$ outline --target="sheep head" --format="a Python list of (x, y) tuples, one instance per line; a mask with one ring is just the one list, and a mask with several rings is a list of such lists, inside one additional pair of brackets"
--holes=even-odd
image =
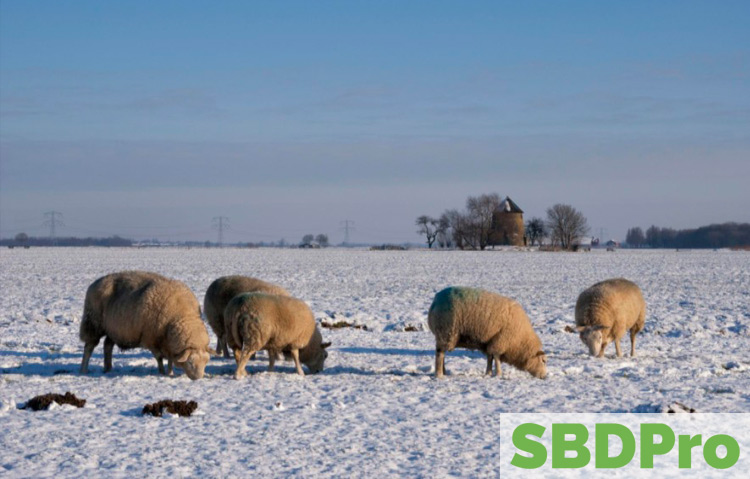
[(326, 343), (322, 343), (319, 348), (315, 355), (312, 359), (305, 363), (309, 370), (310, 374), (315, 374), (320, 372), (323, 370), (325, 361), (328, 356), (326, 349), (331, 345), (331, 341)]
[(187, 348), (175, 361), (175, 365), (184, 370), (187, 376), (192, 380), (201, 379), (204, 375), (204, 371), (210, 357), (209, 352), (205, 349), (201, 349)]
[(607, 327), (600, 325), (592, 325), (594, 326), (578, 327), (579, 335), (581, 340), (589, 348), (590, 355), (594, 356), (598, 356), (600, 353), (604, 336), (604, 331)]
[(535, 355), (528, 359), (525, 365), (524, 370), (525, 370), (534, 376), (540, 379), (545, 379), (547, 375), (547, 369), (546, 365), (547, 361), (546, 353), (543, 351), (538, 351)]

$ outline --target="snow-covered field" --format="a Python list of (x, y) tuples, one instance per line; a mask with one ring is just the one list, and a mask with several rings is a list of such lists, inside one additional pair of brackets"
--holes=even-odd
[[(294, 476), (389, 477), (497, 476), (499, 412), (639, 412), (677, 400), (702, 412), (750, 412), (750, 253), (723, 251), (630, 251), (578, 253), (401, 251), (397, 252), (338, 250), (70, 249), (0, 250), (0, 477), (92, 476), (129, 477), (207, 477)], [(250, 377), (235, 382), (233, 359), (211, 359), (204, 379), (193, 383), (179, 371), (177, 377), (159, 377), (154, 359), (145, 351), (115, 352), (114, 372), (103, 376), (101, 345), (95, 352), (90, 376), (77, 375), (82, 351), (78, 329), (86, 287), (100, 275), (124, 269), (147, 269), (185, 281), (201, 301), (210, 281), (225, 274), (247, 274), (280, 284), (309, 303), (318, 319), (345, 319), (369, 329), (322, 330), (325, 338), (334, 342), (323, 374), (298, 378), (290, 362), (267, 374), (265, 354), (250, 363)], [(458, 350), (447, 355), (448, 378), (438, 381), (432, 377), (434, 344), (425, 320), (434, 293), (449, 285), (478, 286), (513, 297), (525, 307), (548, 352), (549, 378), (543, 381), (505, 365), (503, 378), (483, 378), (485, 362), (479, 353)], [(589, 358), (577, 336), (564, 331), (572, 322), (577, 293), (597, 281), (617, 275), (632, 279), (641, 285), (649, 308), (645, 329), (638, 337), (636, 358), (615, 359), (613, 345), (604, 360)], [(85, 409), (60, 408), (36, 413), (17, 409), (15, 405), (41, 393), (68, 391), (88, 400)], [(152, 418), (139, 415), (143, 405), (163, 399), (196, 399), (200, 414), (189, 418)]]

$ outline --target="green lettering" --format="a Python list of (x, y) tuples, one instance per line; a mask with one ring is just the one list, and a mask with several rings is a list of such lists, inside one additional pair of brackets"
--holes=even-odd
[[(726, 469), (735, 465), (739, 459), (740, 449), (738, 442), (732, 437), (728, 435), (720, 434), (710, 437), (706, 442), (703, 451), (703, 455), (707, 464), (716, 469)], [(728, 454), (723, 458), (719, 458), (715, 450), (722, 445), (726, 448)]]
[(679, 435), (679, 443), (678, 447), (679, 453), (679, 468), (686, 468), (688, 469), (692, 467), (692, 448), (702, 445), (702, 435), (699, 434), (695, 436), (685, 435)]
[(535, 469), (543, 466), (547, 459), (547, 451), (544, 445), (534, 440), (528, 438), (527, 436), (542, 437), (546, 428), (540, 425), (532, 423), (527, 423), (517, 426), (512, 435), (512, 441), (515, 447), (520, 450), (526, 452), (531, 453), (533, 457), (528, 457), (515, 453), (511, 461), (511, 465), (521, 468), (528, 469)]
[[(673, 447), (675, 443), (675, 435), (673, 431), (669, 426), (659, 423), (648, 423), (640, 425), (641, 449), (640, 458), (641, 468), (653, 468), (654, 460), (654, 456), (667, 454)], [(657, 444), (654, 443), (654, 436), (659, 435), (662, 441)]]
[[(590, 452), (585, 445), (589, 437), (588, 429), (583, 424), (575, 423), (561, 423), (552, 425), (552, 468), (581, 468), (586, 466), (590, 461)], [(576, 452), (576, 456), (571, 458), (565, 457), (565, 451), (572, 451)], [(574, 435), (575, 437), (568, 442), (565, 438), (566, 434)]]
[[(635, 437), (628, 427), (620, 424), (608, 423), (604, 423), (595, 425), (595, 460), (596, 468), (619, 468), (628, 464), (634, 457), (636, 448)], [(609, 456), (609, 436), (617, 436), (623, 444), (622, 450), (618, 456), (612, 457)]]

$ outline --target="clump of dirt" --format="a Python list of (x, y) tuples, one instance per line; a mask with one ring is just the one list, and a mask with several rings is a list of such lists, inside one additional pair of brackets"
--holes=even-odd
[(144, 406), (142, 411), (142, 415), (150, 414), (156, 417), (161, 417), (165, 411), (171, 414), (176, 414), (180, 416), (191, 416), (193, 412), (197, 409), (198, 405), (196, 401), (188, 401), (180, 400), (176, 401), (168, 400), (163, 400)]
[(666, 411), (668, 414), (681, 413), (695, 413), (696, 409), (685, 405), (679, 402), (675, 401), (667, 407)]
[(59, 405), (68, 404), (81, 408), (85, 405), (86, 401), (85, 399), (80, 399), (70, 392), (67, 392), (63, 395), (54, 393), (50, 393), (34, 397), (25, 403), (23, 409), (30, 409), (34, 411), (47, 410), (53, 401)]
[(326, 321), (322, 321), (321, 324), (322, 328), (335, 329), (347, 328), (360, 329), (366, 331), (368, 330), (367, 326), (347, 322), (346, 321), (341, 320), (336, 322), (332, 323)]

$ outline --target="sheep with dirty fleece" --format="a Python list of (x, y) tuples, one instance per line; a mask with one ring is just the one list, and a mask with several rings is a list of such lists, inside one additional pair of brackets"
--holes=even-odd
[(224, 323), (224, 310), (231, 299), (241, 293), (250, 292), (262, 292), (275, 295), (286, 296), (291, 296), (289, 292), (280, 286), (252, 277), (234, 275), (220, 277), (211, 283), (204, 297), (204, 310), (208, 323), (217, 337), (217, 353), (230, 358), (227, 344)]
[(615, 278), (606, 280), (595, 284), (581, 293), (576, 301), (575, 312), (576, 329), (592, 356), (603, 357), (606, 348), (610, 342), (614, 342), (618, 358), (622, 356), (620, 341), (626, 331), (630, 330), (631, 346), (631, 357), (635, 356), (635, 337), (644, 327), (646, 311), (646, 305), (640, 289), (635, 283), (623, 278)]
[(85, 297), (83, 318), (79, 330), (80, 339), (85, 343), (83, 358), (80, 370), (82, 374), (88, 373), (88, 365), (91, 355), (101, 338), (105, 336), (104, 351), (104, 373), (112, 370), (112, 353), (115, 344), (122, 349), (142, 347), (151, 351), (157, 360), (159, 372), (164, 375), (163, 357), (168, 360), (168, 374), (172, 374), (173, 365), (183, 369), (189, 378), (194, 380), (202, 378), (209, 358), (209, 336), (200, 315), (200, 306), (195, 296), (189, 288), (181, 282), (154, 273), (139, 271), (127, 271), (107, 275), (96, 280), (89, 287)]
[(436, 340), (435, 374), (439, 379), (445, 375), (445, 353), (451, 351), (457, 347), (478, 350), (485, 354), (487, 358), (486, 374), (492, 374), (494, 362), (496, 376), (501, 374), (501, 362), (505, 362), (538, 378), (546, 378), (546, 355), (542, 349), (542, 344), (535, 332), (523, 308), (514, 300), (485, 290), (463, 287), (449, 287), (436, 294), (428, 314), (428, 324)]
[(304, 363), (312, 374), (322, 371), (328, 354), (325, 350), (331, 343), (324, 343), (311, 310), (303, 301), (295, 298), (255, 292), (257, 293), (243, 293), (233, 298), (226, 307), (224, 314), (227, 343), (233, 349), (237, 367), (234, 378), (238, 379), (246, 375), (245, 366), (251, 355), (262, 349), (267, 350), (269, 357), (269, 372), (273, 370), (278, 353), (282, 352), (293, 359), (298, 374), (305, 375), (299, 363)]

